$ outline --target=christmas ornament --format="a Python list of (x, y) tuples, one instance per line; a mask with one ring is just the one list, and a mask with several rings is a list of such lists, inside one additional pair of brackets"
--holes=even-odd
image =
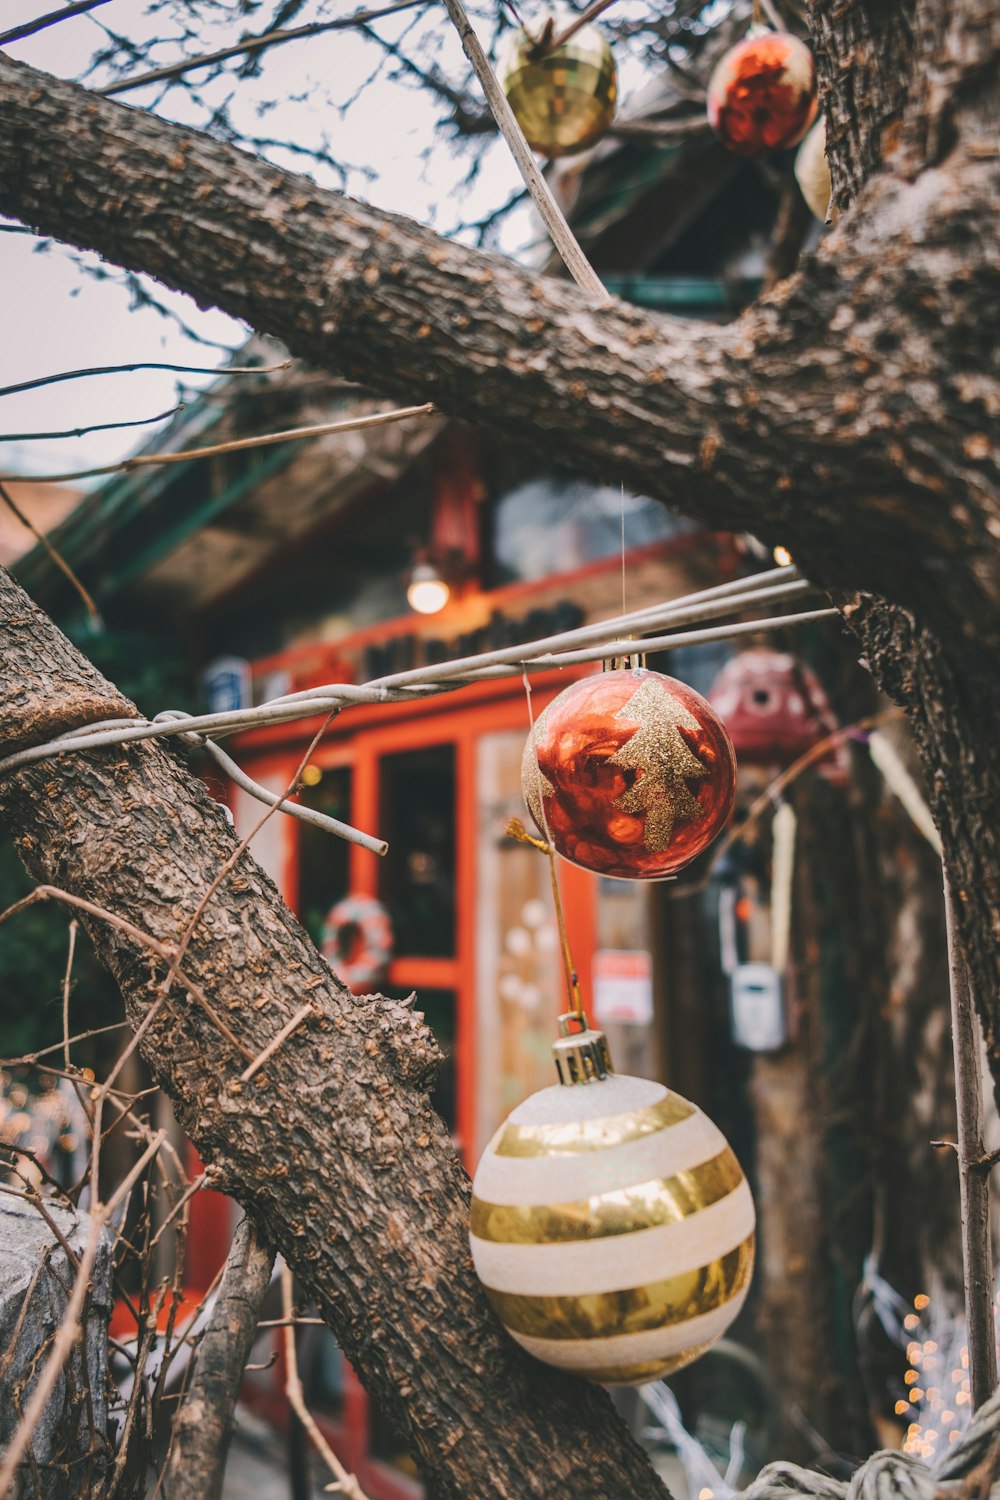
[(804, 200), (815, 217), (825, 223), (836, 223), (839, 214), (832, 200), (832, 182), (826, 151), (826, 125), (824, 117), (820, 117), (803, 141), (796, 155), (794, 172)]
[(322, 952), (339, 979), (355, 994), (369, 993), (385, 980), (393, 949), (393, 932), (388, 912), (379, 900), (364, 896), (348, 896), (333, 905), (326, 918), (323, 931)]
[(816, 74), (813, 56), (805, 44), (790, 34), (753, 26), (744, 40), (729, 50), (718, 63), (709, 82), (707, 102), (709, 123), (724, 144), (735, 153), (752, 157), (794, 146), (802, 139), (817, 114)]
[(603, 875), (632, 879), (669, 876), (690, 862), (712, 842), (729, 816), (735, 791), (735, 758), (727, 731), (709, 704), (691, 688), (667, 676), (632, 665), (581, 680), (565, 690), (540, 714), (526, 743), (521, 772), (522, 792), (538, 829), (566, 859)]
[(500, 47), (496, 74), (528, 143), (535, 150), (553, 159), (586, 149), (606, 131), (614, 116), (617, 93), (616, 67), (611, 47), (593, 24), (581, 28), (567, 42), (552, 48), (551, 40), (571, 17), (549, 17), (536, 35), (521, 27), (507, 33)]
[(488, 1299), (509, 1333), (534, 1357), (605, 1384), (641, 1383), (664, 1376), (695, 1359), (726, 1331), (743, 1305), (753, 1266), (755, 1214), (749, 1186), (723, 1135), (701, 1110), (657, 1082), (614, 1074), (604, 1033), (589, 1028), (583, 1011), (560, 1017), (560, 1039), (553, 1045), (559, 1083), (534, 1094), (516, 1108), (485, 1149), (474, 1179), (470, 1231), (472, 1258)]
[[(707, 696), (712, 707), (724, 721), (741, 765), (757, 765), (771, 772), (785, 768), (839, 727), (825, 690), (813, 671), (793, 654), (756, 647), (736, 655), (721, 669)], [(820, 770), (832, 780), (845, 780), (851, 767), (845, 744), (833, 746), (820, 763)]]

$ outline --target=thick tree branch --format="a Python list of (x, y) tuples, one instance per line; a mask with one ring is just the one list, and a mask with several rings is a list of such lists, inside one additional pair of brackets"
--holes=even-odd
[(244, 1218), (237, 1228), (207, 1328), (198, 1347), (195, 1372), (173, 1426), (173, 1440), (164, 1481), (165, 1500), (218, 1500), (222, 1487), (235, 1410), (244, 1368), (254, 1341), (261, 1304), (269, 1286), (275, 1253), (259, 1241), (250, 1219)]
[(997, 313), (1000, 255), (995, 229), (998, 158), (954, 147), (947, 161), (912, 184), (886, 177), (870, 181), (851, 214), (807, 269), (728, 328), (646, 315), (621, 303), (595, 310), (565, 284), (450, 243), (405, 220), (350, 201), (229, 147), (0, 59), (0, 209), (44, 231), (144, 270), (283, 339), (295, 353), (409, 399), (433, 399), (444, 409), (543, 445), (547, 457), (662, 498), (715, 526), (748, 529), (788, 545), (817, 580), (861, 586), (910, 605), (945, 638), (1000, 643), (1000, 453), (989, 429), (1000, 395), (991, 320)]
[[(555, 1492), (592, 1500), (653, 1500), (664, 1493), (646, 1458), (618, 1421), (604, 1392), (545, 1368), (523, 1354), (494, 1320), (472, 1270), (467, 1237), (468, 1182), (444, 1125), (427, 1099), (440, 1055), (430, 1032), (407, 1006), (376, 996), (353, 997), (344, 989), (252, 859), (244, 853), (217, 891), (193, 933), (175, 989), (177, 1004), (152, 1018), (141, 1045), (149, 1066), (173, 1099), (182, 1126), (266, 1240), (279, 1249), (323, 1312), (360, 1375), (407, 1434), (432, 1492), (443, 1500), (548, 1500)], [(166, 969), (127, 930), (130, 923), (164, 946), (175, 945), (235, 846), (235, 835), (200, 781), (187, 773), (179, 759), (152, 743), (71, 756), (65, 764), (30, 767), (0, 786), (2, 820), (33, 876), (117, 913), (125, 929), (84, 916), (97, 951), (119, 981), (133, 1027), (147, 1017)], [(5, 663), (0, 743), (24, 743), (55, 721), (76, 722), (99, 705), (102, 717), (135, 713), (0, 569), (0, 659)], [(193, 982), (229, 1020), (252, 1057), (261, 1053), (309, 997), (316, 1015), (293, 1031), (249, 1083), (240, 1081), (246, 1061), (183, 991)]]

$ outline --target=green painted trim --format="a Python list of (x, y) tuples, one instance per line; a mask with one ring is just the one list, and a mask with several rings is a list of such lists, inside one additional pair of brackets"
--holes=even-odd
[(687, 310), (698, 308), (713, 310), (740, 309), (759, 294), (761, 283), (756, 277), (727, 280), (721, 278), (668, 276), (650, 277), (625, 273), (606, 275), (601, 277), (612, 294), (640, 306), (663, 310), (670, 309)]
[(115, 569), (113, 577), (104, 588), (98, 588), (98, 598), (104, 600), (121, 591), (142, 574), (151, 570), (156, 564), (190, 537), (233, 506), (249, 492), (286, 466), (292, 456), (295, 444), (278, 445), (249, 467), (245, 473), (225, 487), (219, 494), (205, 501), (184, 518), (158, 536), (156, 540), (130, 558), (127, 564)]

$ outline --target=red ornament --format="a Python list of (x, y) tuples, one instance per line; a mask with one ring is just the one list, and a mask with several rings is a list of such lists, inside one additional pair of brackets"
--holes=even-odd
[(630, 668), (588, 677), (566, 689), (538, 716), (522, 760), (522, 792), (536, 824), (563, 857), (598, 874), (629, 879), (656, 879), (675, 873), (697, 857), (714, 839), (727, 820), (734, 800), (736, 769), (733, 747), (723, 724), (706, 700), (680, 681), (642, 668)]
[[(709, 701), (725, 722), (741, 765), (757, 765), (772, 773), (789, 765), (838, 728), (838, 723), (824, 688), (813, 671), (796, 656), (766, 648), (752, 648), (732, 658), (720, 671), (709, 692)], [(819, 770), (832, 781), (843, 782), (848, 778), (850, 763), (846, 746), (841, 740), (819, 763)]]
[(787, 33), (755, 29), (721, 58), (710, 79), (707, 101), (709, 123), (727, 148), (741, 155), (753, 157), (792, 147), (802, 140), (817, 114), (816, 70), (812, 53), (802, 41)]

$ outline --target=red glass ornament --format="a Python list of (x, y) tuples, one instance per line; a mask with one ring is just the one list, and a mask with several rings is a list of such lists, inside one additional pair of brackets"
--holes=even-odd
[(725, 54), (715, 68), (709, 83), (707, 101), (709, 123), (726, 147), (739, 154), (752, 157), (788, 148), (801, 141), (815, 118), (818, 109), (815, 64), (811, 51), (802, 41), (787, 33), (753, 29), (747, 37)]
[(631, 879), (656, 879), (675, 873), (697, 857), (715, 838), (728, 818), (735, 797), (736, 757), (726, 729), (707, 701), (684, 684), (668, 676), (638, 667), (588, 677), (567, 688), (539, 715), (525, 748), (521, 774), (524, 799), (540, 832), (569, 861), (602, 875)]

